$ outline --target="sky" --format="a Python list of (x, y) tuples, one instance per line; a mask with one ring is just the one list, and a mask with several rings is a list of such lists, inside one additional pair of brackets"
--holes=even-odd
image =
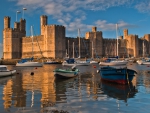
[[(4, 21), (4, 17), (7, 16), (11, 17), (11, 28), (14, 28), (14, 22), (20, 20), (23, 16), (26, 20), (26, 34), (27, 36), (31, 35), (30, 32), (30, 26), (34, 26), (34, 35), (40, 35), (40, 16), (43, 15), (47, 15), (48, 17), (48, 24), (62, 25), (66, 27), (66, 37), (77, 37), (78, 35), (78, 29), (80, 29), (80, 36), (83, 37), (85, 36), (85, 32), (91, 31), (93, 26), (97, 26), (97, 31), (102, 31), (103, 33), (103, 38), (116, 38), (116, 24), (118, 24), (119, 31), (119, 35), (123, 35), (123, 31), (124, 29), (128, 29), (128, 33), (134, 35), (134, 34), (138, 35), (139, 38), (143, 37), (146, 34), (150, 34), (150, 0), (0, 0), (0, 58), (2, 57), (3, 37)], [(19, 11), (22, 13), (17, 13), (15, 12)], [(28, 10), (23, 10), (23, 8), (25, 8)]]

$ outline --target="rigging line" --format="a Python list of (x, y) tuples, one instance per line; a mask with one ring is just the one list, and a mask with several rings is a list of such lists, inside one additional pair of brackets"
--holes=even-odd
[[(44, 57), (41, 50), (37, 37), (36, 36), (37, 43), (39, 47), (40, 51), (41, 54), (43, 58), (44, 58)], [(33, 30), (34, 34), (35, 34), (34, 28)]]

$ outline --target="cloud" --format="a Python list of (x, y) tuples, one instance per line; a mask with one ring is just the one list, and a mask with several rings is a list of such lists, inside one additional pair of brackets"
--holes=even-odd
[[(75, 31), (79, 28), (84, 30), (83, 31), (91, 30), (92, 26), (95, 26), (102, 30), (115, 30), (115, 23), (111, 23), (106, 21), (107, 20), (95, 20), (95, 22), (91, 22), (91, 24), (85, 24), (84, 21), (85, 20), (88, 18), (87, 11), (96, 11), (107, 10), (108, 8), (122, 6), (126, 6), (133, 7), (139, 11), (140, 12), (149, 12), (150, 10), (150, 1), (148, 0), (141, 0), (143, 1), (137, 0), (8, 0), (13, 2), (15, 1), (17, 5), (21, 7), (25, 7), (33, 11), (41, 10), (47, 15), (51, 15), (52, 18), (56, 20), (57, 20), (58, 23), (65, 26), (67, 31), (71, 33), (74, 31)], [(134, 27), (138, 27), (139, 26), (132, 25), (123, 21), (119, 21), (118, 24), (119, 27), (124, 28)]]
[(135, 5), (135, 9), (136, 9), (140, 12), (145, 13), (149, 13), (150, 11), (150, 1), (149, 0), (145, 0), (143, 1), (142, 1)]

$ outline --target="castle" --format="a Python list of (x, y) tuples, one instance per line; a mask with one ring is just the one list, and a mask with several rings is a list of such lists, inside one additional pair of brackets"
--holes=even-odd
[[(117, 55), (116, 51), (117, 43), (117, 39), (109, 39), (103, 38), (102, 31), (97, 31), (97, 27), (92, 27), (92, 31), (90, 32), (86, 32), (85, 37), (83, 38), (79, 37), (75, 38), (69, 37), (65, 37), (65, 27), (61, 25), (48, 25), (47, 22), (48, 18), (45, 14), (40, 17), (41, 31), (41, 35), (37, 36), (30, 37), (26, 37), (26, 20), (24, 19), (20, 19), (20, 22), (15, 22), (14, 24), (14, 28), (10, 28), (10, 22), (11, 18), (9, 17), (4, 17), (4, 21), (3, 40), (3, 58), (6, 59), (13, 59), (28, 58), (33, 56), (34, 55), (35, 58), (39, 58), (43, 57), (48, 58), (54, 58), (54, 59), (67, 57), (66, 56), (66, 55), (70, 57), (79, 57), (79, 55), (83, 58), (87, 57), (91, 58), (102, 57), (112, 57)], [(138, 57), (149, 56), (150, 52), (150, 34), (146, 34), (143, 38), (138, 38), (138, 35), (129, 35), (127, 29), (125, 29), (124, 32), (124, 36), (120, 36), (118, 40), (118, 44), (119, 48), (118, 53), (119, 57)], [(32, 52), (32, 46), (33, 48), (33, 54)], [(32, 42), (33, 39), (33, 44)]]

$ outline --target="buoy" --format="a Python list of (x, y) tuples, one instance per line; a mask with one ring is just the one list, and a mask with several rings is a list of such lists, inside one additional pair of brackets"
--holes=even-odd
[(149, 65), (146, 67), (150, 67)]
[(97, 66), (93, 65), (94, 68), (97, 68), (95, 67)]
[(32, 71), (30, 75), (34, 75), (34, 71), (33, 73)]

